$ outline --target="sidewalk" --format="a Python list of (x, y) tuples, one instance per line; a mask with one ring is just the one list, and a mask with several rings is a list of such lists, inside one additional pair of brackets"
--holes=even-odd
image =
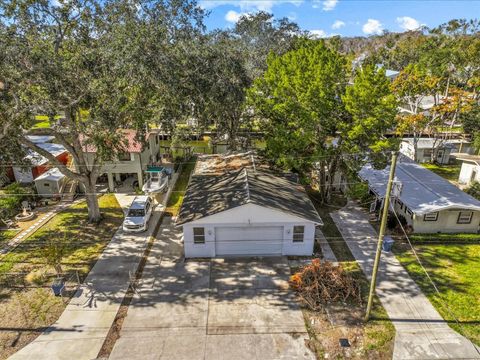
[[(381, 260), (377, 280), (377, 294), (396, 329), (393, 359), (480, 359), (480, 354), (471, 342), (450, 328), (392, 253), (382, 252)], [(368, 216), (356, 204), (348, 202), (347, 206), (331, 215), (343, 237), (366, 276), (370, 279), (372, 271), (377, 242), (376, 241), (377, 234), (368, 221)]]

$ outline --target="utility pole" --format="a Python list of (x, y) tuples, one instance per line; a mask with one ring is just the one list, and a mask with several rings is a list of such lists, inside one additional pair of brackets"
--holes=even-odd
[(390, 172), (385, 195), (384, 199), (384, 203), (381, 221), (376, 253), (370, 287), (368, 300), (366, 313), (365, 317), (365, 321), (368, 321), (370, 317), (373, 301), (373, 297), (375, 293), (376, 282), (382, 247), (386, 226), (388, 215), (389, 206), (392, 187), (395, 174), (398, 152), (392, 152), (392, 158), (390, 168)]

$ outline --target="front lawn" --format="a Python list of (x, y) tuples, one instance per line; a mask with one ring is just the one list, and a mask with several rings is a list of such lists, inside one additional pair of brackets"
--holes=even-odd
[[(436, 244), (430, 243), (413, 245), (421, 261), (439, 290), (440, 294), (436, 292), (407, 244), (396, 244), (394, 248), (396, 256), (445, 320), (449, 322), (451, 327), (480, 346), (480, 244)], [(460, 323), (454, 322), (456, 317)]]
[(457, 182), (460, 173), (461, 165), (457, 164), (453, 165), (443, 165), (427, 163), (422, 163), (421, 165), (425, 168), (433, 172), (451, 182)]
[(0, 247), (5, 241), (5, 243), (14, 238), (15, 236), (19, 231), (20, 230), (0, 230)]
[(192, 158), (182, 165), (182, 169), (173, 189), (170, 197), (168, 201), (167, 206), (166, 212), (170, 212), (174, 217), (178, 212), (183, 201), (184, 196), (187, 188), (191, 173), (195, 167), (196, 162), (196, 158)]
[(49, 287), (55, 274), (53, 267), (46, 264), (47, 251), (51, 249), (51, 244), (61, 244), (64, 248), (61, 266), (63, 271), (66, 275), (70, 289), (74, 289), (76, 277), (74, 271), (78, 271), (80, 282), (84, 279), (123, 220), (123, 213), (114, 195), (108, 194), (98, 198), (104, 218), (100, 224), (96, 225), (88, 224), (88, 216), (85, 202), (73, 206), (56, 215), (39, 230), (23, 242), (2, 260), (0, 266), (0, 329), (0, 359), (6, 358), (29, 343), (47, 327), (56, 321), (65, 308), (68, 297), (74, 294), (70, 291), (64, 301), (59, 297), (54, 297)]

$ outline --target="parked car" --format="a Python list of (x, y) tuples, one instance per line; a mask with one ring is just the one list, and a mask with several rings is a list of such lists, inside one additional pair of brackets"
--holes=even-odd
[(149, 221), (152, 213), (153, 207), (152, 199), (147, 196), (138, 196), (134, 198), (134, 199), (128, 211), (123, 223), (123, 230), (127, 232), (142, 232), (147, 230)]

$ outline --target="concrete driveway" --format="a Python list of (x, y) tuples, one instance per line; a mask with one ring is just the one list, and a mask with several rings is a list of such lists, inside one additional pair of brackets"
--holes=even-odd
[(173, 228), (170, 218), (165, 218), (161, 233), (152, 250), (141, 282), (122, 327), (121, 336), (117, 341), (111, 355), (110, 359), (209, 359), (250, 359), (315, 359), (314, 355), (305, 347), (306, 332), (303, 316), (288, 287), (289, 268), (285, 258), (246, 259), (221, 259), (183, 262), (180, 230)]

